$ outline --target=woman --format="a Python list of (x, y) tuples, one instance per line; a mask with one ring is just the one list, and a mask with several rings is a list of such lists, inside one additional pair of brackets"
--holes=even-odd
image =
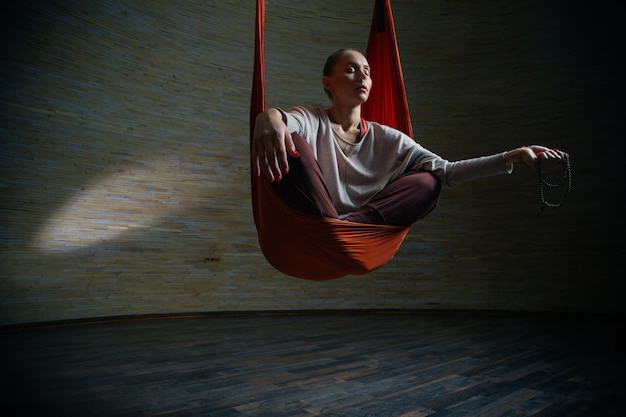
[(411, 138), (397, 130), (361, 119), (361, 104), (367, 101), (372, 84), (369, 65), (364, 55), (354, 49), (343, 49), (329, 56), (324, 67), (323, 86), (332, 103), (328, 110), (297, 107), (288, 111), (272, 108), (258, 115), (255, 124), (251, 153), (253, 168), (256, 176), (265, 175), (279, 195), (291, 208), (314, 216), (340, 218), (355, 222), (404, 226), (411, 224), (427, 215), (436, 206), (441, 185), (451, 186), (480, 177), (512, 172), (513, 164), (520, 161), (533, 168), (537, 158), (542, 158), (542, 168), (563, 164), (566, 156), (563, 152), (536, 145), (527, 146), (489, 156), (453, 162), (448, 161), (422, 147)]

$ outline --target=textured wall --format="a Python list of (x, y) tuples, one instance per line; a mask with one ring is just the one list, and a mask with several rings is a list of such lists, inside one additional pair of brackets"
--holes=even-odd
[[(520, 165), (512, 175), (487, 179), (444, 191), (438, 210), (415, 226), (392, 263), (369, 275), (319, 283), (286, 277), (269, 267), (258, 250), (249, 197), (248, 110), (252, 68), (254, 1), (54, 1), (5, 5), (2, 16), (0, 84), (1, 186), (0, 324), (119, 315), (208, 311), (367, 308), (416, 308), (623, 312), (624, 286), (618, 272), (624, 252), (622, 206), (619, 196), (625, 181), (619, 158), (623, 133), (617, 131), (622, 86), (615, 12), (574, 6), (563, 0), (498, 0), (474, 2), (392, 1), (415, 133), (420, 143), (451, 159), (490, 154), (528, 143), (542, 143), (568, 150), (573, 156), (574, 191), (566, 205), (538, 219), (538, 189), (533, 172)], [(268, 105), (286, 107), (297, 104), (327, 105), (320, 83), (322, 62), (328, 54), (345, 45), (365, 50), (373, 2), (321, 0), (302, 2), (271, 0), (267, 8), (266, 46)]]

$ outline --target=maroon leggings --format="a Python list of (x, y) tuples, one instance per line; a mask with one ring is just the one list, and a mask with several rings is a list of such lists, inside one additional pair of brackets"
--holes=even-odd
[[(387, 186), (366, 204), (348, 216), (345, 220), (362, 223), (406, 226), (410, 225), (423, 218), (436, 207), (441, 187), (439, 179), (428, 172), (408, 172)], [(301, 155), (297, 158), (289, 157), (290, 171), (279, 181), (272, 184), (275, 191), (287, 205), (295, 210), (318, 217), (340, 218), (325, 185), (323, 175), (310, 147), (302, 137), (296, 134), (292, 135), (296, 148)]]

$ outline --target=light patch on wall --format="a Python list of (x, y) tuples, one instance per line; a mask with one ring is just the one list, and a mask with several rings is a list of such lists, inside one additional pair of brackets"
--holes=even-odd
[(188, 210), (203, 204), (211, 195), (208, 168), (212, 164), (203, 164), (203, 167), (181, 167), (176, 158), (171, 156), (147, 160), (134, 161), (131, 166), (120, 169), (74, 195), (56, 212), (49, 217), (34, 240), (37, 249), (47, 252), (62, 252), (81, 249), (113, 240), (124, 234), (140, 231), (161, 232), (176, 232), (181, 230), (172, 230), (172, 223), (161, 221), (167, 216), (179, 215), (184, 210)]

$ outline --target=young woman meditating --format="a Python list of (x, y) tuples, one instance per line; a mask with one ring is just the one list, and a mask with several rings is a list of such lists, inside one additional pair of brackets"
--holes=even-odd
[(332, 103), (329, 109), (296, 107), (287, 111), (271, 108), (256, 117), (251, 152), (253, 170), (256, 176), (265, 176), (281, 199), (294, 210), (314, 216), (337, 218), (360, 223), (408, 226), (432, 212), (437, 204), (441, 185), (452, 186), (478, 178), (512, 172), (514, 163), (521, 162), (534, 168), (537, 158), (541, 159), (542, 171), (564, 166), (568, 154), (539, 145), (530, 145), (492, 155), (451, 162), (420, 146), (414, 139), (395, 129), (361, 118), (361, 106), (368, 98), (372, 85), (368, 61), (359, 51), (344, 48), (331, 55), (326, 62), (323, 74), (323, 86)]

